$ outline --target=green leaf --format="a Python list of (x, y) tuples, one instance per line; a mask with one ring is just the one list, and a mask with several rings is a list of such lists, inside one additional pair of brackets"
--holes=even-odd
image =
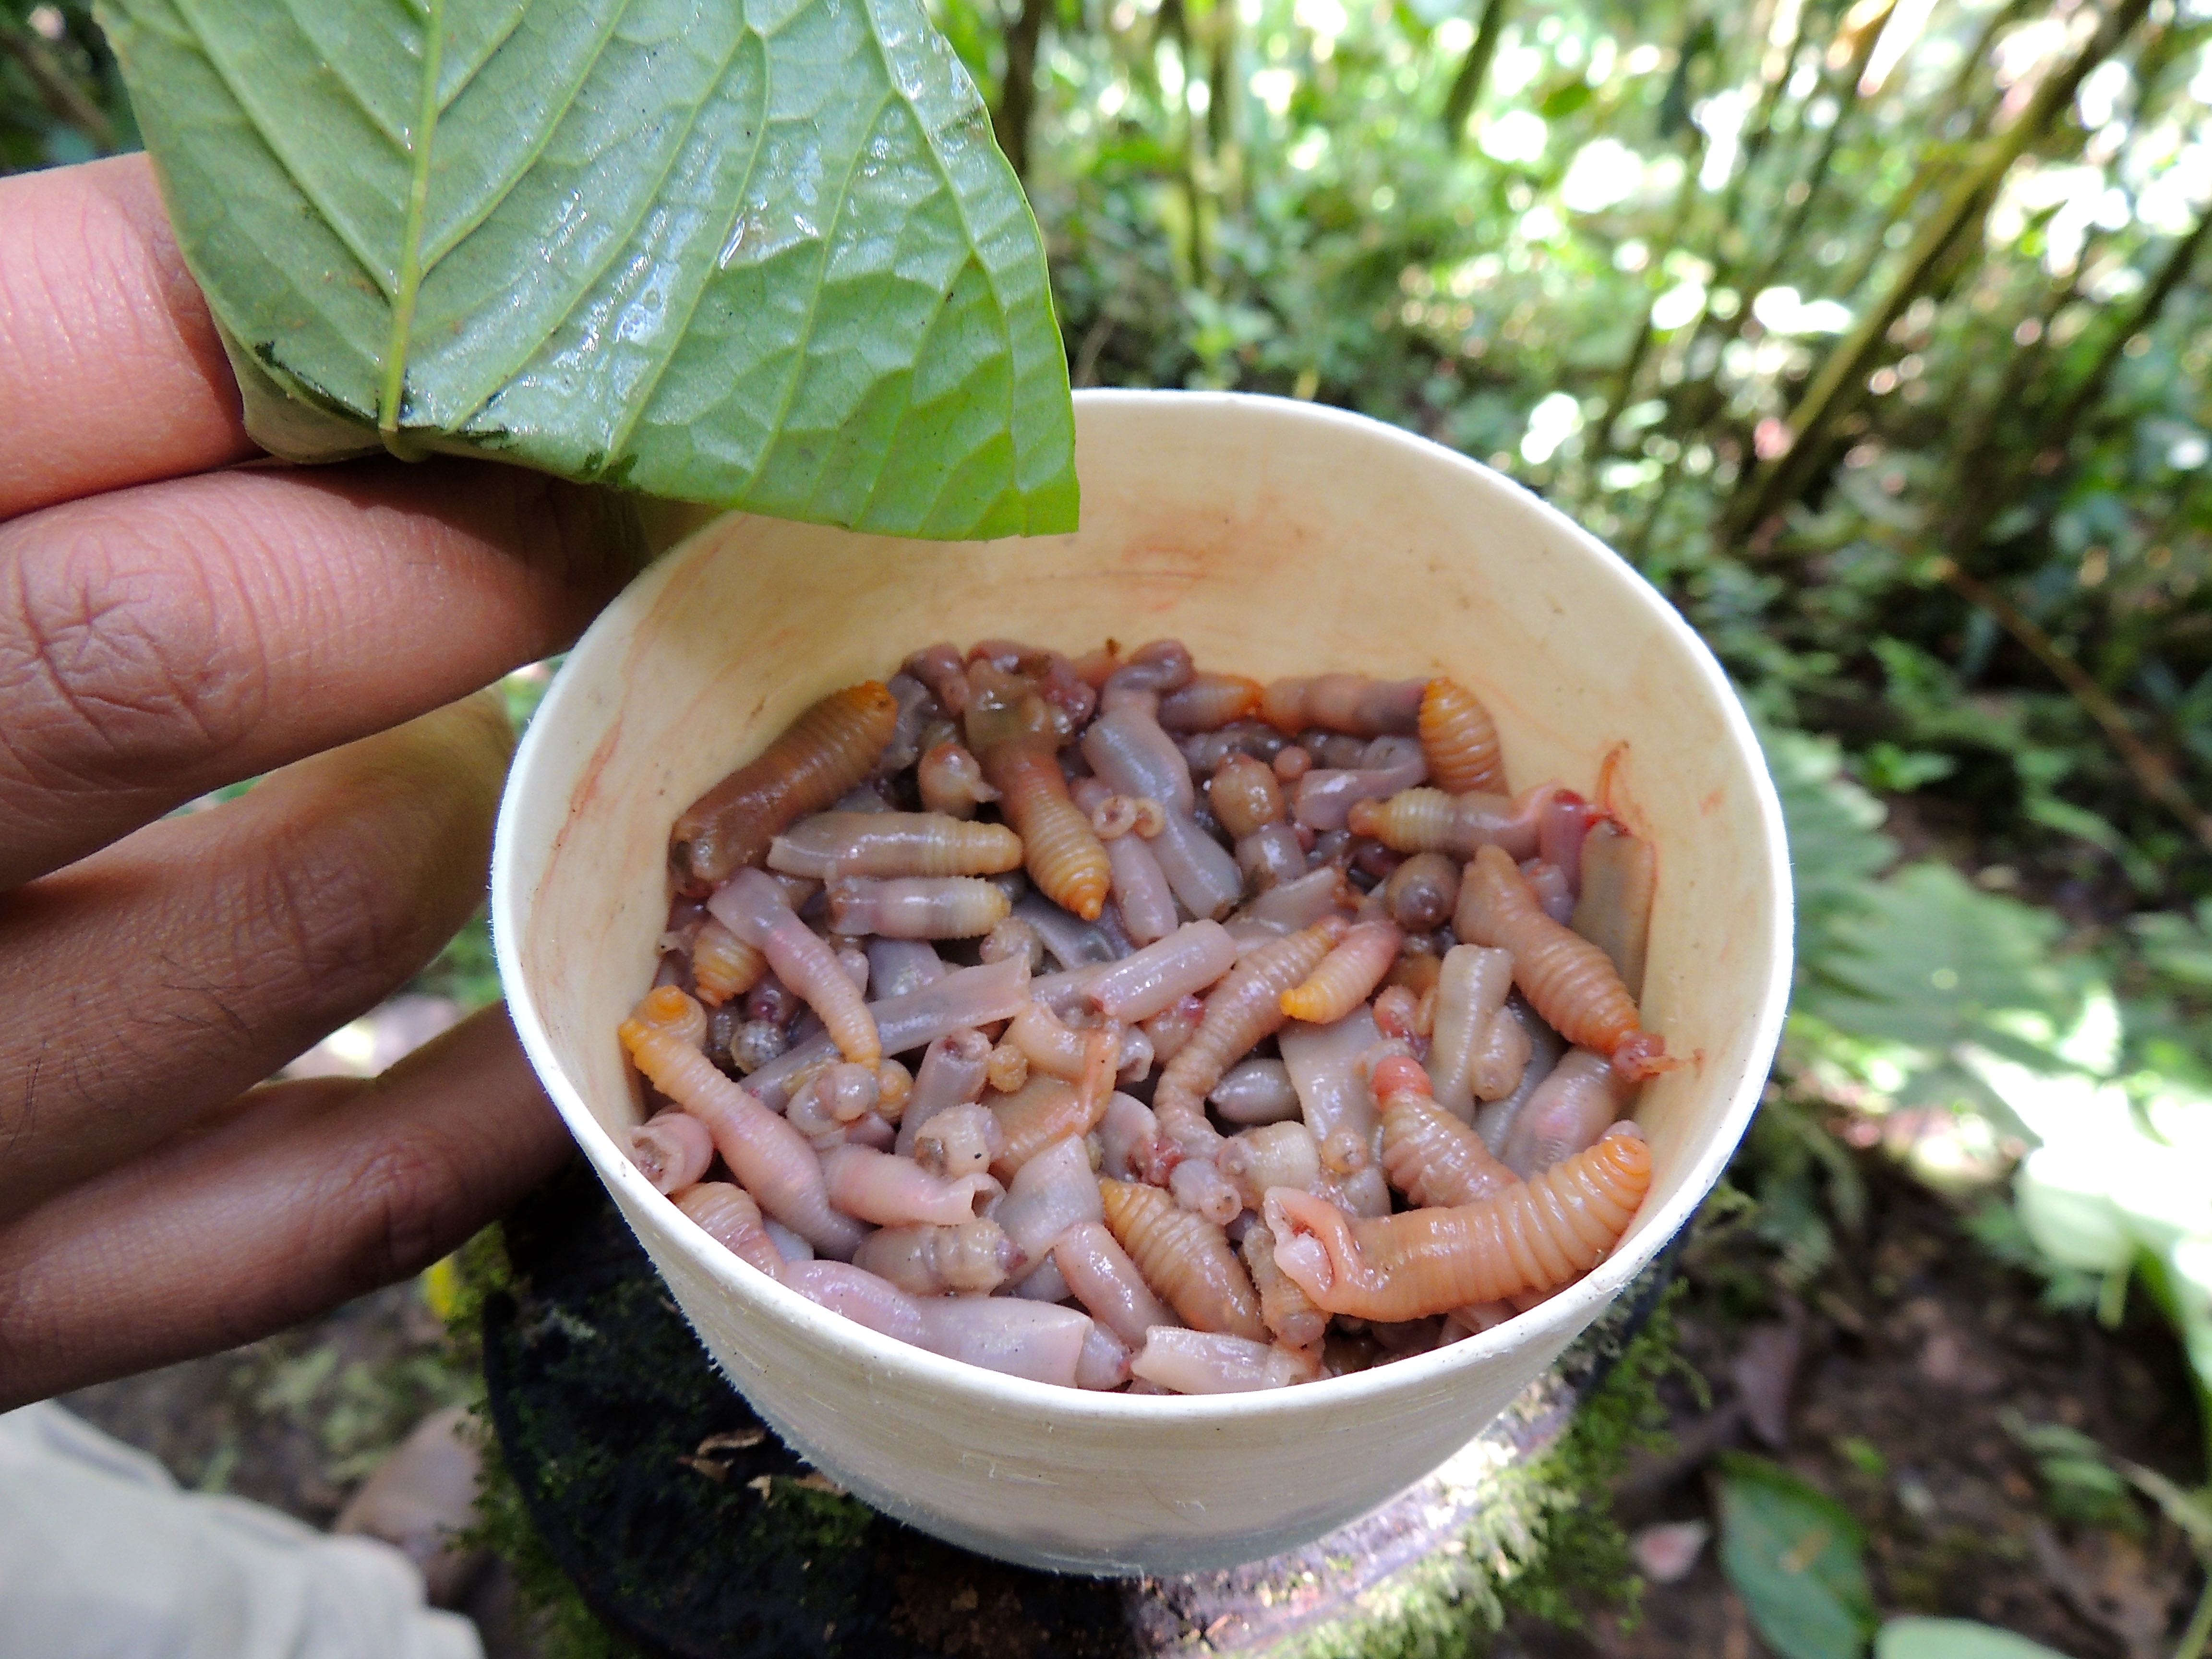
[(1589, 103), (1595, 95), (1594, 90), (1582, 77), (1577, 76), (1565, 81), (1543, 97), (1539, 106), (1540, 113), (1547, 121), (1562, 120), (1574, 114)]
[(1875, 875), (1895, 859), (1896, 845), (1880, 830), (1887, 811), (1879, 801), (1844, 775), (1842, 752), (1833, 741), (1762, 724), (1758, 732), (1785, 819), (1797, 906), (1800, 965), (1817, 972), (1836, 949), (1832, 927), (1838, 920), (1862, 908)]
[(1969, 1040), (1996, 1051), (2051, 1060), (2013, 1033), (2003, 1016), (2027, 1013), (2061, 1030), (2070, 1022), (2079, 994), (2051, 963), (2051, 951), (2064, 926), (2057, 916), (1974, 888), (1948, 866), (1926, 861), (1905, 866), (1888, 879), (1863, 890), (1860, 913), (1837, 918), (1831, 928), (1832, 946), (1800, 994), (1806, 1011), (1847, 1032), (1904, 1043), (1939, 1055)]
[(1850, 1515), (1827, 1496), (1770, 1462), (1732, 1454), (1721, 1462), (1722, 1565), (1743, 1601), (1760, 1638), (1784, 1659), (1860, 1659), (1875, 1625), (1875, 1613), (1863, 1563), (1864, 1534)]
[(2067, 1659), (2065, 1655), (2010, 1632), (1971, 1620), (1903, 1618), (1891, 1620), (1883, 1626), (1875, 1642), (1875, 1659)]
[(2194, 918), (2165, 912), (2135, 916), (2129, 924), (2140, 943), (2149, 965), (2158, 973), (2179, 986), (2193, 991), (2212, 991), (2212, 898), (2198, 902)]
[(972, 82), (914, 0), (300, 0), (274, 9), (246, 0), (112, 0), (105, 12), (185, 256), (227, 337), (256, 438), (291, 459), (325, 459), (376, 448), (477, 453), (660, 495), (887, 533), (954, 538), (1067, 531), (1076, 523), (1072, 404), (1039, 234)]

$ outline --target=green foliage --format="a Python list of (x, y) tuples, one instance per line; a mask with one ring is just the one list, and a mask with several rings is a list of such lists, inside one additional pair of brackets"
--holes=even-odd
[(1266, 1651), (1265, 1659), (1446, 1659), (1482, 1651), (1511, 1613), (1525, 1613), (1569, 1628), (1582, 1629), (1594, 1611), (1612, 1607), (1632, 1619), (1643, 1589), (1611, 1504), (1611, 1488), (1635, 1450), (1664, 1451), (1671, 1443), (1657, 1385), (1668, 1375), (1684, 1370), (1668, 1292), (1637, 1337), (1620, 1347), (1601, 1385), (1583, 1401), (1568, 1431), (1543, 1454), (1486, 1477), (1479, 1519), (1462, 1537), (1361, 1595), (1357, 1614), (1302, 1634)]
[(531, 1518), (521, 1492), (482, 1413), (483, 1309), (489, 1297), (514, 1289), (513, 1271), (499, 1226), (484, 1228), (426, 1275), (434, 1305), (444, 1321), (455, 1359), (476, 1381), (476, 1433), (483, 1455), (475, 1524), (463, 1538), (465, 1547), (489, 1549), (506, 1562), (513, 1572), (535, 1651), (546, 1659), (642, 1659), (641, 1650), (606, 1628), (586, 1607)]
[(1502, 1610), (1524, 1613), (1565, 1628), (1583, 1629), (1594, 1609), (1616, 1606), (1632, 1620), (1644, 1589), (1612, 1507), (1611, 1492), (1635, 1453), (1665, 1453), (1673, 1443), (1657, 1386), (1672, 1375), (1692, 1374), (1680, 1355), (1673, 1306), (1679, 1296), (1670, 1290), (1637, 1337), (1616, 1358), (1603, 1385), (1583, 1403), (1571, 1430), (1534, 1473), (1537, 1489), (1553, 1496), (1536, 1539), (1539, 1547), (1518, 1573), (1504, 1577), (1498, 1590)]
[[(1317, 5), (1264, 0), (1224, 29), (1171, 8), (1112, 7), (1062, 21), (1040, 88), (1032, 175), (1079, 380), (1237, 386), (1323, 398), (1394, 420), (1511, 471), (1618, 544), (1686, 609), (1771, 720), (1826, 731), (1863, 784), (1934, 801), (1983, 858), (2154, 903), (2212, 888), (2212, 862), (2033, 641), (2073, 665), (2203, 801), (2212, 787), (2212, 638), (2191, 617), (2212, 571), (2211, 306), (2191, 264), (2199, 221), (2182, 149), (2201, 94), (2206, 20), (2141, 11), (2073, 62), (2040, 6), (1904, 8), (1878, 82), (1860, 73), (1877, 40), (1841, 41), (1844, 7), (1700, 9), (1595, 0), (1539, 9)], [(1747, 516), (1765, 452), (1791, 434), (1799, 477), (1778, 513)], [(1436, 117), (1461, 105), (1478, 21), (1505, 20), (1464, 124)], [(2022, 71), (2080, 94), (2021, 110)], [(1938, 555), (1972, 573), (2000, 610), (1948, 583)], [(1915, 264), (1911, 246), (1940, 229), (1942, 257)], [(1996, 176), (1947, 221), (1959, 184)], [(1861, 355), (1847, 385), (1829, 372), (1849, 350)]]
[(78, 162), (137, 145), (137, 129), (116, 66), (85, 0), (34, 5), (8, 0), (0, 5), (0, 173)]
[(2130, 925), (2140, 945), (2147, 969), (2179, 990), (2212, 998), (2212, 898), (2198, 902), (2193, 915), (2154, 914), (2135, 917)]
[(1785, 1096), (1766, 1103), (1753, 1123), (1740, 1163), (1754, 1199), (1749, 1224), (1753, 1234), (1773, 1249), (1783, 1280), (1800, 1291), (1808, 1287), (1832, 1263), (1837, 1253), (1837, 1233), (1855, 1234), (1863, 1227), (1868, 1206), (1864, 1183), (1850, 1156), (1805, 1103)]
[(477, 1522), (465, 1537), (466, 1546), (488, 1549), (507, 1562), (514, 1574), (519, 1599), (528, 1615), (535, 1650), (545, 1659), (643, 1659), (643, 1650), (609, 1629), (592, 1613), (559, 1565), (530, 1517), (520, 1490), (501, 1457), (495, 1436), (483, 1435), (484, 1458), (477, 1502)]
[(1873, 878), (1895, 860), (1895, 844), (1880, 830), (1887, 809), (1845, 774), (1841, 749), (1834, 741), (1786, 729), (1761, 726), (1760, 740), (1785, 818), (1796, 906), (1797, 954), (1801, 985), (1808, 975), (1820, 975), (1846, 951), (1838, 931), (1850, 920), (1864, 913)]
[(118, 0), (103, 16), (131, 85), (182, 247), (223, 331), (256, 439), (289, 459), (330, 459), (375, 448), (483, 453), (650, 493), (891, 533), (955, 538), (1070, 530), (1075, 522), (1072, 413), (1038, 234), (973, 88), (915, 3), (636, 8), (606, 0), (556, 8), (315, 0), (275, 15), (252, 4)]
[(2040, 1304), (2049, 1311), (2085, 1313), (2098, 1307), (2103, 1290), (2098, 1276), (2056, 1261), (2037, 1244), (2013, 1204), (1993, 1196), (1986, 1197), (1964, 1217), (1964, 1230), (1988, 1255), (2004, 1265), (2042, 1278), (2045, 1281)]
[(1737, 1453), (1720, 1461), (1721, 1561), (1763, 1640), (1784, 1659), (1859, 1659), (1875, 1626), (1875, 1613), (1863, 1562), (1864, 1535), (1854, 1517), (1832, 1499), (1774, 1463)]
[[(1871, 1638), (1874, 1659), (2063, 1659), (2034, 1643), (1976, 1621), (1911, 1618), (1889, 1620), (1876, 1629), (1876, 1615), (1864, 1567), (1865, 1535), (1853, 1516), (1827, 1495), (1774, 1463), (1740, 1453), (1722, 1458), (1717, 1488), (1722, 1523), (1721, 1562), (1765, 1644), (1783, 1659), (1863, 1659)], [(2104, 1469), (2094, 1443), (2077, 1436), (2089, 1449), (2086, 1459), (2075, 1452), (2069, 1468)], [(1881, 1472), (1879, 1455), (1852, 1460)]]
[(2107, 1462), (2102, 1448), (2092, 1437), (2059, 1424), (2032, 1424), (2008, 1408), (2000, 1417), (2007, 1431), (2034, 1460), (2046, 1507), (2057, 1519), (2078, 1524), (2140, 1533), (2142, 1526), (2127, 1482)]
[(2073, 1013), (2076, 999), (2051, 958), (2063, 925), (2048, 912), (1976, 890), (1948, 865), (1923, 861), (1905, 866), (1888, 879), (1862, 890), (1859, 913), (1838, 921), (1828, 952), (1801, 993), (1800, 1007), (1836, 1029), (1905, 1046), (1930, 1056), (1948, 1054), (1969, 1042), (2014, 1054), (2022, 1044), (2006, 1017), (2024, 1013), (2063, 1021)]

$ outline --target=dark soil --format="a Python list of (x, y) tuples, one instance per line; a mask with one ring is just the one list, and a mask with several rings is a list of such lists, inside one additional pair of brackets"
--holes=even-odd
[[(2005, 1425), (2063, 1424), (2191, 1487), (2205, 1466), (2185, 1361), (2166, 1327), (2140, 1301), (2114, 1333), (2086, 1315), (2053, 1314), (2038, 1305), (2039, 1282), (1998, 1265), (1964, 1236), (1954, 1208), (1869, 1153), (1863, 1161), (1873, 1201), (1867, 1236), (1797, 1302), (1756, 1284), (1757, 1257), (1732, 1246), (1692, 1254), (1680, 1317), (1685, 1355), (1711, 1390), (1709, 1408), (1679, 1393), (1675, 1454), (1632, 1470), (1616, 1501), (1624, 1524), (1717, 1517), (1708, 1487), (1712, 1455), (1732, 1446), (1771, 1457), (1843, 1503), (1867, 1528), (1872, 1590), (1881, 1613), (1975, 1619), (2021, 1633), (2077, 1659), (2166, 1659), (2201, 1582), (2182, 1537), (2140, 1504), (2124, 1498), (2096, 1523), (2054, 1513), (2034, 1464)], [(1648, 1659), (1692, 1654), (1743, 1659), (1766, 1653), (1708, 1546), (1686, 1579), (1645, 1588), (1638, 1620), (1603, 1615), (1582, 1636), (1516, 1625), (1499, 1650), (1533, 1659)], [(1801, 1358), (1785, 1363), (1793, 1328)]]

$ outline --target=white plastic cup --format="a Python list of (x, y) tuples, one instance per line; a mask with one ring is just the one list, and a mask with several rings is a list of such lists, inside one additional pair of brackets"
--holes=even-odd
[[(1438, 446), (1351, 414), (1300, 403), (1221, 394), (1092, 392), (1076, 399), (1083, 527), (1067, 537), (955, 544), (906, 542), (733, 514), (712, 522), (635, 580), (571, 653), (520, 746), (500, 814), (491, 896), (498, 964), (517, 1030), (551, 1097), (715, 1360), (768, 1423), (803, 1455), (876, 1508), (959, 1546), (1037, 1568), (1177, 1574), (1256, 1559), (1317, 1539), (1431, 1473), (1542, 1372), (1687, 1219), (1718, 1176), (1755, 1108), (1784, 1017), (1790, 979), (1790, 896), (1783, 820), (1754, 737), (1720, 668), (1681, 618), (1615, 554), (1516, 484)], [(1184, 1398), (1090, 1394), (1002, 1376), (895, 1342), (817, 1307), (726, 1253), (633, 1169), (619, 1140), (641, 1109), (616, 1026), (650, 984), (670, 896), (666, 848), (673, 817), (829, 690), (887, 673), (921, 645), (1009, 636), (1069, 651), (1176, 635), (1203, 666), (1265, 678), (1348, 669), (1397, 677), (1447, 672), (1476, 690), (1494, 716), (1515, 787), (1553, 778), (1603, 801), (1658, 851), (1644, 1018), (1687, 1064), (1645, 1086), (1635, 1113), (1653, 1145), (1653, 1187), (1623, 1244), (1583, 1279), (1494, 1331), (1358, 1374), (1261, 1394)]]

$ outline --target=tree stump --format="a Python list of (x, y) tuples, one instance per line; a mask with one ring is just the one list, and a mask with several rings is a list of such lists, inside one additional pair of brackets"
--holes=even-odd
[(649, 1654), (673, 1659), (826, 1659), (842, 1653), (886, 1659), (1133, 1659), (1198, 1649), (1251, 1659), (1453, 1651), (1498, 1613), (1497, 1583), (1540, 1553), (1547, 1516), (1592, 1498), (1545, 1458), (1649, 1317), (1672, 1274), (1679, 1239), (1545, 1377), (1426, 1481), (1310, 1547), (1235, 1569), (1171, 1579), (1106, 1580), (1036, 1572), (970, 1554), (892, 1522), (848, 1495), (781, 1443), (719, 1375), (599, 1184), (579, 1163), (532, 1196), (505, 1225), (508, 1284), (485, 1297), (481, 1328), (489, 1410), (505, 1470), (539, 1540), (599, 1620)]

